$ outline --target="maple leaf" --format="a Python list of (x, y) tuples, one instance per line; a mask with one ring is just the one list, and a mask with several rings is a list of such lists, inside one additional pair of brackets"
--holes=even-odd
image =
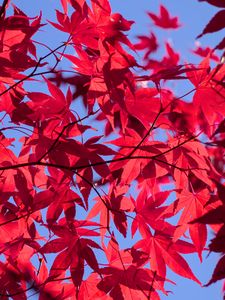
[[(213, 49), (216, 49), (223, 50), (225, 46), (225, 38), (223, 38), (221, 42)], [(224, 53), (222, 57), (223, 59), (224, 55)]]
[(222, 1), (218, 0), (197, 0), (200, 2), (204, 2), (202, 1), (207, 2), (212, 5), (219, 7), (225, 7), (225, 5)]
[(158, 47), (158, 45), (156, 37), (154, 33), (152, 31), (149, 36), (138, 36), (136, 37), (140, 40), (139, 43), (138, 43), (134, 45), (135, 49), (140, 50), (145, 50), (144, 59), (148, 59), (149, 55), (154, 52), (157, 51)]
[[(209, 249), (210, 251), (223, 253), (225, 252), (224, 249), (225, 231), (225, 226), (223, 225), (216, 234), (216, 235), (211, 241), (209, 245)], [(216, 211), (219, 218), (220, 218), (218, 210), (214, 209), (214, 211)], [(220, 207), (221, 210), (224, 211), (224, 208)], [(209, 222), (211, 221), (209, 215)], [(221, 222), (224, 223), (224, 220)], [(201, 219), (200, 222), (202, 222)]]
[(1, 283), (0, 291), (1, 297), (7, 297), (8, 299), (8, 295), (12, 294), (13, 296), (12, 295), (13, 300), (20, 300), (18, 299), (26, 300), (26, 294), (22, 286), (21, 285), (21, 281), (24, 281), (23, 277), (21, 276), (20, 272), (11, 266), (6, 266), (8, 265), (1, 262), (0, 263), (0, 274), (2, 285)]
[(137, 242), (134, 246), (135, 249), (141, 249), (148, 254), (149, 252), (151, 269), (155, 271), (160, 276), (165, 279), (166, 275), (166, 266), (167, 266), (176, 273), (182, 276), (193, 280), (200, 284), (201, 284), (199, 280), (195, 277), (184, 258), (178, 252), (185, 253), (190, 253), (194, 252), (193, 246), (190, 244), (181, 240), (177, 240), (176, 242), (173, 242), (171, 237), (161, 232), (156, 232), (154, 236), (148, 230), (148, 236), (144, 239)]
[(164, 211), (167, 211), (167, 206), (161, 207), (159, 206), (164, 203), (169, 195), (170, 191), (156, 193), (153, 197), (147, 197), (147, 192), (143, 189), (139, 194), (136, 201), (133, 199), (136, 215), (132, 223), (131, 231), (133, 237), (138, 227), (142, 237), (146, 237), (146, 232), (148, 232), (148, 228), (147, 223), (152, 228), (156, 230), (161, 230), (169, 233), (173, 232), (175, 228), (171, 224), (167, 223), (164, 219), (160, 218)]
[[(69, 92), (67, 92), (67, 96), (65, 97), (61, 90), (49, 81), (50, 80), (45, 79), (48, 86), (48, 88), (51, 94), (51, 96), (48, 95), (40, 92), (32, 92), (28, 93), (28, 97), (32, 101), (28, 102), (28, 106), (33, 112), (32, 118), (35, 120), (39, 120), (44, 121), (44, 120), (53, 118), (60, 115), (61, 114), (65, 115), (65, 117), (69, 117), (72, 115), (71, 114), (69, 110), (70, 101)], [(54, 102), (54, 108), (53, 110), (51, 103)]]
[(82, 281), (82, 283), (79, 290), (78, 298), (79, 300), (88, 299), (88, 300), (95, 299), (104, 300), (104, 299), (108, 300), (113, 299), (103, 291), (99, 289), (98, 288), (97, 286), (100, 280), (99, 275), (95, 273), (92, 273), (86, 280)]
[(65, 299), (69, 297), (75, 297), (76, 293), (74, 287), (74, 285), (72, 284), (70, 279), (68, 278), (69, 283), (64, 283), (63, 280), (57, 280), (57, 284), (55, 284), (54, 277), (49, 277), (49, 274), (47, 266), (44, 260), (45, 259), (40, 259), (40, 263), (39, 268), (37, 274), (32, 274), (33, 284), (33, 289), (39, 292), (39, 300), (52, 299), (50, 300), (57, 299)]
[(178, 22), (178, 18), (176, 17), (171, 17), (169, 14), (168, 10), (162, 5), (160, 5), (160, 14), (158, 17), (156, 14), (149, 12), (148, 13), (149, 16), (153, 21), (156, 26), (166, 29), (173, 28), (171, 29), (176, 29), (180, 27), (181, 26)]
[[(100, 235), (94, 230), (86, 229), (87, 226), (99, 226), (99, 224), (94, 222), (86, 221), (75, 221), (69, 225), (66, 225), (64, 219), (60, 219), (58, 224), (54, 224), (49, 227), (53, 233), (60, 237), (46, 243), (40, 250), (39, 248), (40, 253), (55, 253), (60, 252), (56, 257), (52, 265), (49, 276), (57, 277), (60, 276), (66, 272), (67, 268), (71, 267), (70, 268), (71, 275), (75, 286), (80, 286), (83, 277), (84, 271), (84, 260), (95, 271), (99, 271), (98, 263), (96, 259), (95, 255), (91, 247), (101, 249), (101, 247), (95, 242), (89, 239), (79, 237), (82, 236), (96, 236)], [(72, 252), (74, 254), (71, 256)]]
[(225, 255), (223, 256), (222, 256), (216, 266), (211, 279), (210, 280), (205, 286), (209, 286), (211, 284), (216, 282), (217, 281), (225, 278)]
[(102, 239), (105, 237), (106, 230), (110, 228), (110, 222), (112, 217), (114, 222), (114, 223), (119, 232), (125, 237), (127, 233), (127, 220), (126, 211), (132, 210), (133, 206), (129, 198), (124, 196), (125, 192), (127, 191), (127, 187), (121, 188), (115, 186), (111, 186), (108, 196), (103, 196), (100, 198), (95, 198), (96, 204), (92, 208), (89, 213), (87, 217), (89, 219), (93, 218), (100, 214), (100, 224), (102, 225), (101, 232)]
[(207, 190), (203, 190), (198, 193), (194, 194), (187, 191), (183, 190), (182, 194), (177, 194), (178, 199), (170, 205), (164, 212), (164, 214), (170, 213), (172, 215), (176, 214), (182, 210), (182, 212), (178, 222), (176, 230), (174, 231), (173, 240), (175, 241), (178, 239), (189, 229), (190, 235), (194, 245), (195, 245), (200, 258), (202, 261), (202, 252), (205, 246), (207, 238), (207, 230), (205, 225), (201, 224), (195, 223), (195, 225), (187, 225), (190, 221), (199, 217), (205, 214), (211, 207), (205, 208), (207, 202), (209, 198), (209, 193), (208, 195)]
[(209, 55), (211, 59), (217, 62), (219, 62), (219, 57), (217, 55), (213, 53), (213, 49), (212, 49), (209, 47), (204, 47), (204, 48), (200, 46), (199, 45), (196, 49), (192, 50), (193, 53), (202, 57), (207, 57)]
[[(184, 67), (185, 69), (185, 66), (180, 66), (178, 65), (180, 58), (180, 57), (179, 53), (175, 52), (170, 44), (168, 42), (165, 44), (166, 54), (160, 61), (150, 59), (145, 66), (146, 69), (150, 69), (153, 70), (153, 74), (149, 78), (152, 79), (156, 82), (164, 79), (165, 80), (173, 79), (174, 74), (173, 73), (177, 72), (177, 75), (178, 75), (184, 72), (179, 70)], [(158, 81), (153, 79), (157, 77), (159, 77)], [(182, 79), (181, 75), (180, 77), (177, 76), (176, 79), (180, 78)], [(170, 79), (169, 75), (170, 76), (172, 77)]]
[(107, 257), (109, 261), (109, 267), (101, 268), (100, 273), (104, 276), (102, 280), (96, 286), (102, 291), (109, 294), (113, 299), (131, 299), (135, 296), (136, 297), (143, 297), (143, 293), (145, 295), (146, 291), (152, 290), (152, 294), (155, 299), (160, 299), (155, 289), (158, 289), (166, 293), (163, 287), (163, 283), (164, 279), (157, 275), (155, 277), (154, 284), (152, 285), (152, 278), (154, 273), (147, 269), (140, 269), (134, 265), (132, 265), (132, 257), (128, 251), (120, 251), (117, 242), (113, 235), (108, 244), (107, 251)]
[[(115, 162), (111, 163), (109, 167), (111, 171), (121, 170), (122, 171), (120, 183), (127, 184), (139, 176), (143, 176), (144, 178), (155, 177), (157, 178), (166, 175), (169, 171), (168, 165), (165, 157), (163, 154), (163, 150), (165, 150), (165, 145), (158, 142), (154, 143), (143, 141), (138, 134), (138, 133), (132, 130), (127, 130), (127, 135), (118, 139), (114, 140), (114, 144), (122, 148), (118, 152), (118, 153), (115, 157)], [(154, 156), (161, 156), (158, 162), (156, 158), (154, 161)], [(135, 156), (127, 162), (125, 158), (129, 158), (131, 156)]]
[[(203, 118), (202, 126), (205, 131), (209, 130), (207, 131), (210, 136), (212, 133), (212, 127), (208, 128), (207, 126), (208, 124), (212, 124), (217, 120), (221, 113), (224, 114), (223, 104), (224, 102), (224, 88), (222, 88), (215, 82), (223, 80), (225, 68), (222, 64), (221, 67), (216, 67), (211, 70), (209, 64), (209, 56), (200, 63), (199, 67), (196, 71), (192, 71), (187, 74), (189, 79), (196, 88), (196, 91), (193, 98), (193, 104), (203, 113), (198, 115), (198, 119)], [(206, 94), (208, 98), (209, 96), (207, 103), (204, 101)], [(207, 125), (203, 125), (205, 120)]]
[(224, 28), (225, 26), (225, 20), (224, 22), (225, 16), (225, 10), (222, 10), (215, 14), (215, 15), (209, 22), (204, 29), (202, 33), (197, 36), (197, 38), (201, 38), (202, 36), (206, 34), (215, 32), (220, 30)]

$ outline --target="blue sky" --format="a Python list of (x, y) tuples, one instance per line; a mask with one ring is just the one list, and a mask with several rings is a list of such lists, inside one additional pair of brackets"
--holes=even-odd
[[(201, 60), (197, 57), (192, 55), (190, 50), (194, 48), (195, 42), (195, 37), (201, 32), (203, 28), (218, 9), (211, 6), (204, 2), (200, 3), (196, 0), (163, 0), (159, 1), (155, 0), (112, 0), (111, 4), (114, 12), (120, 12), (128, 19), (135, 20), (136, 23), (133, 25), (131, 37), (135, 38), (135, 35), (147, 33), (151, 30), (151, 23), (146, 14), (147, 11), (153, 11), (158, 12), (159, 8), (159, 4), (164, 4), (173, 16), (179, 16), (182, 27), (180, 30), (174, 30), (164, 31), (160, 29), (156, 31), (157, 36), (163, 41), (169, 40), (175, 49), (182, 54), (183, 62), (191, 62), (196, 63)], [(170, 286), (167, 288), (173, 290), (174, 294), (171, 294), (167, 297), (162, 296), (162, 300), (188, 300), (192, 299), (209, 300), (217, 300), (222, 299), (221, 290), (221, 283), (215, 284), (207, 288), (201, 288), (194, 282), (175, 275), (170, 271), (167, 276), (176, 282), (176, 286)], [(23, 0), (16, 0), (11, 2), (13, 2), (30, 16), (36, 16), (41, 9), (43, 12), (43, 18), (52, 20), (54, 17), (54, 8), (60, 8), (59, 1), (53, 0), (35, 0), (31, 1)], [(203, 264), (200, 264), (197, 255), (187, 259), (195, 274), (204, 284), (209, 280), (217, 260), (217, 256), (212, 254), (205, 259)], [(59, 33), (53, 29), (49, 32), (50, 26), (45, 28), (36, 36), (36, 40), (41, 40), (48, 43), (52, 47), (57, 46), (60, 42), (64, 40), (64, 35)], [(216, 45), (222, 33), (217, 34), (208, 35), (200, 40), (203, 46)], [(186, 92), (185, 85), (175, 86), (178, 93)]]

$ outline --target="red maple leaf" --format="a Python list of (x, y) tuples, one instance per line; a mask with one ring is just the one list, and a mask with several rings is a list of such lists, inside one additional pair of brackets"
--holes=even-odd
[(188, 243), (181, 240), (177, 240), (176, 242), (173, 242), (171, 236), (165, 234), (161, 232), (156, 232), (153, 236), (148, 230), (146, 233), (146, 238), (137, 242), (134, 247), (137, 249), (141, 249), (148, 254), (149, 252), (151, 269), (155, 271), (160, 276), (164, 278), (166, 277), (166, 267), (168, 267), (176, 273), (184, 277), (190, 278), (200, 284), (202, 283), (198, 280), (192, 272), (188, 264), (184, 259), (179, 253), (191, 253), (195, 251), (192, 245)]
[(178, 22), (178, 17), (171, 17), (167, 9), (162, 5), (160, 5), (160, 13), (158, 17), (156, 14), (149, 12), (148, 13), (149, 16), (153, 21), (155, 25), (162, 28), (167, 29), (171, 28), (172, 29), (176, 29), (180, 27), (181, 26)]

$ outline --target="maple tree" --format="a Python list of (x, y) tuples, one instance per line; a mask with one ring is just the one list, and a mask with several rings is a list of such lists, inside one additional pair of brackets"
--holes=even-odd
[[(224, 153), (225, 143), (225, 65), (214, 50), (224, 51), (225, 43), (224, 39), (212, 48), (199, 46), (192, 52), (202, 58), (199, 65), (180, 63), (180, 54), (175, 51), (169, 42), (165, 43), (166, 54), (161, 59), (154, 55), (161, 45), (154, 28), (178, 30), (181, 25), (178, 18), (171, 15), (162, 4), (159, 13), (148, 12), (149, 21), (153, 23), (152, 31), (138, 36), (136, 42), (130, 41), (129, 32), (134, 22), (126, 19), (119, 12), (112, 12), (109, 0), (61, 0), (61, 10), (56, 10), (56, 20), (44, 21), (41, 14), (31, 18), (11, 1), (4, 0), (0, 9), (0, 60), (1, 64), (0, 101), (1, 120), (0, 137), (0, 188), (1, 192), (0, 213), (0, 299), (28, 299), (30, 291), (41, 299), (143, 299), (160, 300), (161, 295), (168, 295), (165, 283), (173, 283), (168, 277), (168, 269), (201, 285), (183, 255), (196, 253), (202, 261), (202, 252), (207, 250), (207, 224), (215, 233), (215, 237), (209, 245), (209, 251), (223, 253), (207, 285), (225, 278), (225, 215)], [(225, 27), (225, 4), (216, 0), (199, 0), (220, 9), (198, 37), (221, 30)], [(46, 23), (66, 35), (65, 41), (53, 49), (35, 38), (35, 34), (46, 27)], [(171, 81), (187, 81), (194, 87), (183, 95), (176, 95), (170, 86)], [(131, 237), (125, 247), (120, 243), (121, 238)], [(191, 102), (185, 98), (191, 95)], [(39, 56), (40, 48), (44, 54)]]

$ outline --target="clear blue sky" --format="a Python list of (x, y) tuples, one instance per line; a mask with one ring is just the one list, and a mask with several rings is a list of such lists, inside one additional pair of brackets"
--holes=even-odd
[[(149, 19), (146, 14), (146, 11), (153, 11), (158, 12), (160, 2), (165, 5), (169, 10), (172, 15), (176, 15), (180, 17), (180, 22), (184, 25), (179, 31), (168, 31), (158, 30), (157, 33), (161, 40), (165, 41), (169, 39), (173, 44), (174, 49), (180, 52), (185, 61), (196, 63), (201, 60), (190, 53), (190, 49), (194, 48), (195, 37), (200, 33), (209, 20), (218, 9), (204, 3), (200, 3), (196, 0), (163, 0), (159, 1), (155, 0), (112, 0), (111, 3), (114, 12), (121, 12), (127, 19), (136, 20), (132, 30), (132, 36), (148, 32), (151, 28)], [(167, 298), (162, 296), (162, 300), (191, 300), (218, 300), (222, 299), (221, 291), (221, 283), (216, 284), (206, 288), (201, 288), (194, 282), (184, 279), (169, 272), (168, 277), (176, 282), (177, 286), (171, 285), (167, 288), (173, 290), (174, 294), (170, 294)], [(54, 17), (54, 10), (56, 7), (60, 8), (57, 0), (35, 0), (31, 1), (23, 0), (14, 0), (13, 2), (26, 12), (30, 16), (35, 16), (39, 10), (43, 10), (43, 18), (52, 20)], [(197, 255), (187, 259), (194, 272), (197, 276), (204, 284), (209, 280), (216, 263), (217, 259), (215, 255), (211, 255), (205, 259), (204, 263), (200, 265)], [(58, 45), (58, 43), (64, 40), (62, 35), (55, 30), (51, 30), (51, 35), (47, 28), (36, 36), (36, 40), (43, 40), (53, 47)], [(214, 46), (219, 40), (220, 34), (212, 34), (214, 35), (204, 37), (200, 40), (203, 46), (211, 45)], [(178, 92), (182, 91), (183, 86), (176, 87)]]

